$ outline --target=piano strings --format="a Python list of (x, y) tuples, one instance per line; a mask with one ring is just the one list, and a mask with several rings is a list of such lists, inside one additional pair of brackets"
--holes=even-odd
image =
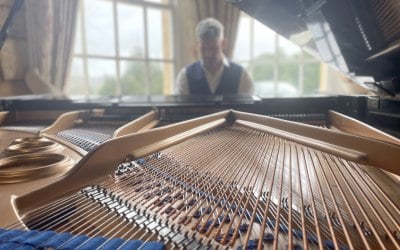
[[(264, 247), (281, 248), (317, 248), (321, 247), (341, 249), (384, 248), (399, 248), (399, 208), (374, 179), (370, 177), (368, 167), (253, 129), (237, 124), (208, 131), (142, 159), (121, 164), (116, 170), (115, 176), (85, 188), (79, 192), (55, 201), (25, 216), (24, 223), (31, 229), (50, 230), (94, 237), (99, 235), (110, 238), (139, 239), (145, 242), (158, 240), (170, 247), (181, 247), (218, 246), (260, 249)], [(20, 226), (16, 223), (13, 228)]]

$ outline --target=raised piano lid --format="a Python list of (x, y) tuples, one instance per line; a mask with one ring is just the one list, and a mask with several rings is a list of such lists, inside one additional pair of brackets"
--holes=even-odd
[[(281, 35), (300, 46), (330, 65), (341, 71), (359, 83), (363, 84), (370, 89), (376, 90), (377, 86), (383, 87), (384, 91), (393, 95), (400, 92), (400, 10), (400, 6), (396, 0), (277, 0), (227, 0), (245, 12), (274, 30)], [(373, 77), (374, 83), (367, 83), (364, 77)]]

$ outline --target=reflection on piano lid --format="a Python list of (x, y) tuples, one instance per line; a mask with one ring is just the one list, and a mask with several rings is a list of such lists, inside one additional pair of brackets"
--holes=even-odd
[(261, 101), (259, 97), (252, 95), (124, 95), (126, 96), (114, 97), (75, 97), (70, 101), (76, 105), (80, 104), (85, 105), (92, 104), (107, 107), (115, 107), (113, 106), (126, 107), (151, 106), (166, 106), (170, 105), (179, 106), (187, 106), (194, 105), (211, 106), (227, 104), (255, 104)]
[(350, 1), (344, 0), (272, 0), (268, 1), (262, 0), (227, 0), (274, 30), (278, 33), (318, 56), (325, 62), (347, 74), (347, 75), (360, 82), (362, 77), (368, 76), (373, 77), (375, 81), (373, 85), (382, 88), (387, 92), (394, 94), (400, 92), (400, 66), (400, 6), (396, 0), (354, 0)]

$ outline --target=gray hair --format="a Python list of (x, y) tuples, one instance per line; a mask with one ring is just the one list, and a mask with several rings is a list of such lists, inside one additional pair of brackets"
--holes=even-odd
[(224, 33), (223, 35), (224, 29), (222, 23), (217, 20), (213, 18), (206, 18), (199, 22), (196, 27), (196, 33), (197, 39), (202, 40), (219, 39), (223, 39), (224, 35)]

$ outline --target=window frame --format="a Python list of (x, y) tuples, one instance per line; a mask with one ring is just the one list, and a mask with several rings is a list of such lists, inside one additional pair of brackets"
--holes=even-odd
[[(279, 67), (287, 63), (297, 63), (298, 74), (297, 79), (298, 96), (304, 96), (304, 67), (310, 64), (321, 63), (317, 58), (305, 58), (306, 52), (300, 47), (298, 59), (284, 59), (279, 55), (280, 41), (285, 38), (279, 35), (279, 34), (272, 30), (274, 33), (273, 40), (274, 38), (274, 49), (273, 54), (274, 56), (272, 60), (262, 60), (258, 59), (257, 62), (264, 62), (273, 65), (273, 80), (274, 92), (272, 97), (280, 97), (278, 94), (279, 72), (280, 74)], [(242, 11), (239, 18), (249, 18), (249, 47), (248, 45), (249, 53), (249, 57), (247, 60), (243, 59), (239, 59), (235, 60), (234, 54), (233, 56), (234, 60), (241, 64), (247, 65), (247, 70), (251, 77), (255, 76), (254, 75), (254, 67), (256, 59), (254, 51), (255, 37), (257, 35), (255, 31), (255, 22), (258, 21)], [(240, 36), (239, 29), (237, 36)]]
[[(85, 96), (93, 96), (97, 95), (91, 89), (90, 82), (89, 65), (88, 61), (91, 59), (101, 59), (113, 61), (115, 64), (116, 75), (115, 76), (116, 83), (114, 96), (122, 96), (121, 75), (121, 65), (123, 61), (127, 62), (127, 61), (144, 63), (145, 67), (145, 83), (144, 81), (146, 95), (150, 95), (150, 63), (167, 63), (172, 65), (172, 72), (168, 72), (174, 76), (174, 70), (176, 67), (176, 58), (174, 41), (172, 40), (174, 36), (174, 26), (175, 22), (174, 18), (175, 10), (174, 0), (168, 0), (168, 3), (161, 3), (149, 2), (141, 0), (104, 0), (112, 3), (112, 11), (114, 35), (113, 40), (114, 40), (115, 56), (88, 53), (86, 34), (86, 26), (84, 0), (80, 0), (79, 3), (78, 14), (80, 18), (80, 30), (75, 32), (80, 32), (80, 41), (75, 40), (74, 42), (79, 42), (81, 46), (81, 53), (75, 53), (75, 45), (74, 43), (72, 54), (72, 61), (76, 58), (82, 60), (83, 66), (83, 76), (85, 92)], [(144, 54), (143, 58), (120, 56), (119, 39), (119, 31), (117, 3), (131, 4), (143, 8), (144, 40)], [(151, 58), (149, 55), (148, 40), (148, 17), (147, 17), (149, 9), (164, 10), (169, 11), (171, 36), (169, 37), (171, 46), (170, 45), (171, 51), (167, 52), (172, 56), (168, 59), (156, 58)], [(165, 93), (171, 91), (172, 87), (172, 83), (163, 86), (163, 92)]]

